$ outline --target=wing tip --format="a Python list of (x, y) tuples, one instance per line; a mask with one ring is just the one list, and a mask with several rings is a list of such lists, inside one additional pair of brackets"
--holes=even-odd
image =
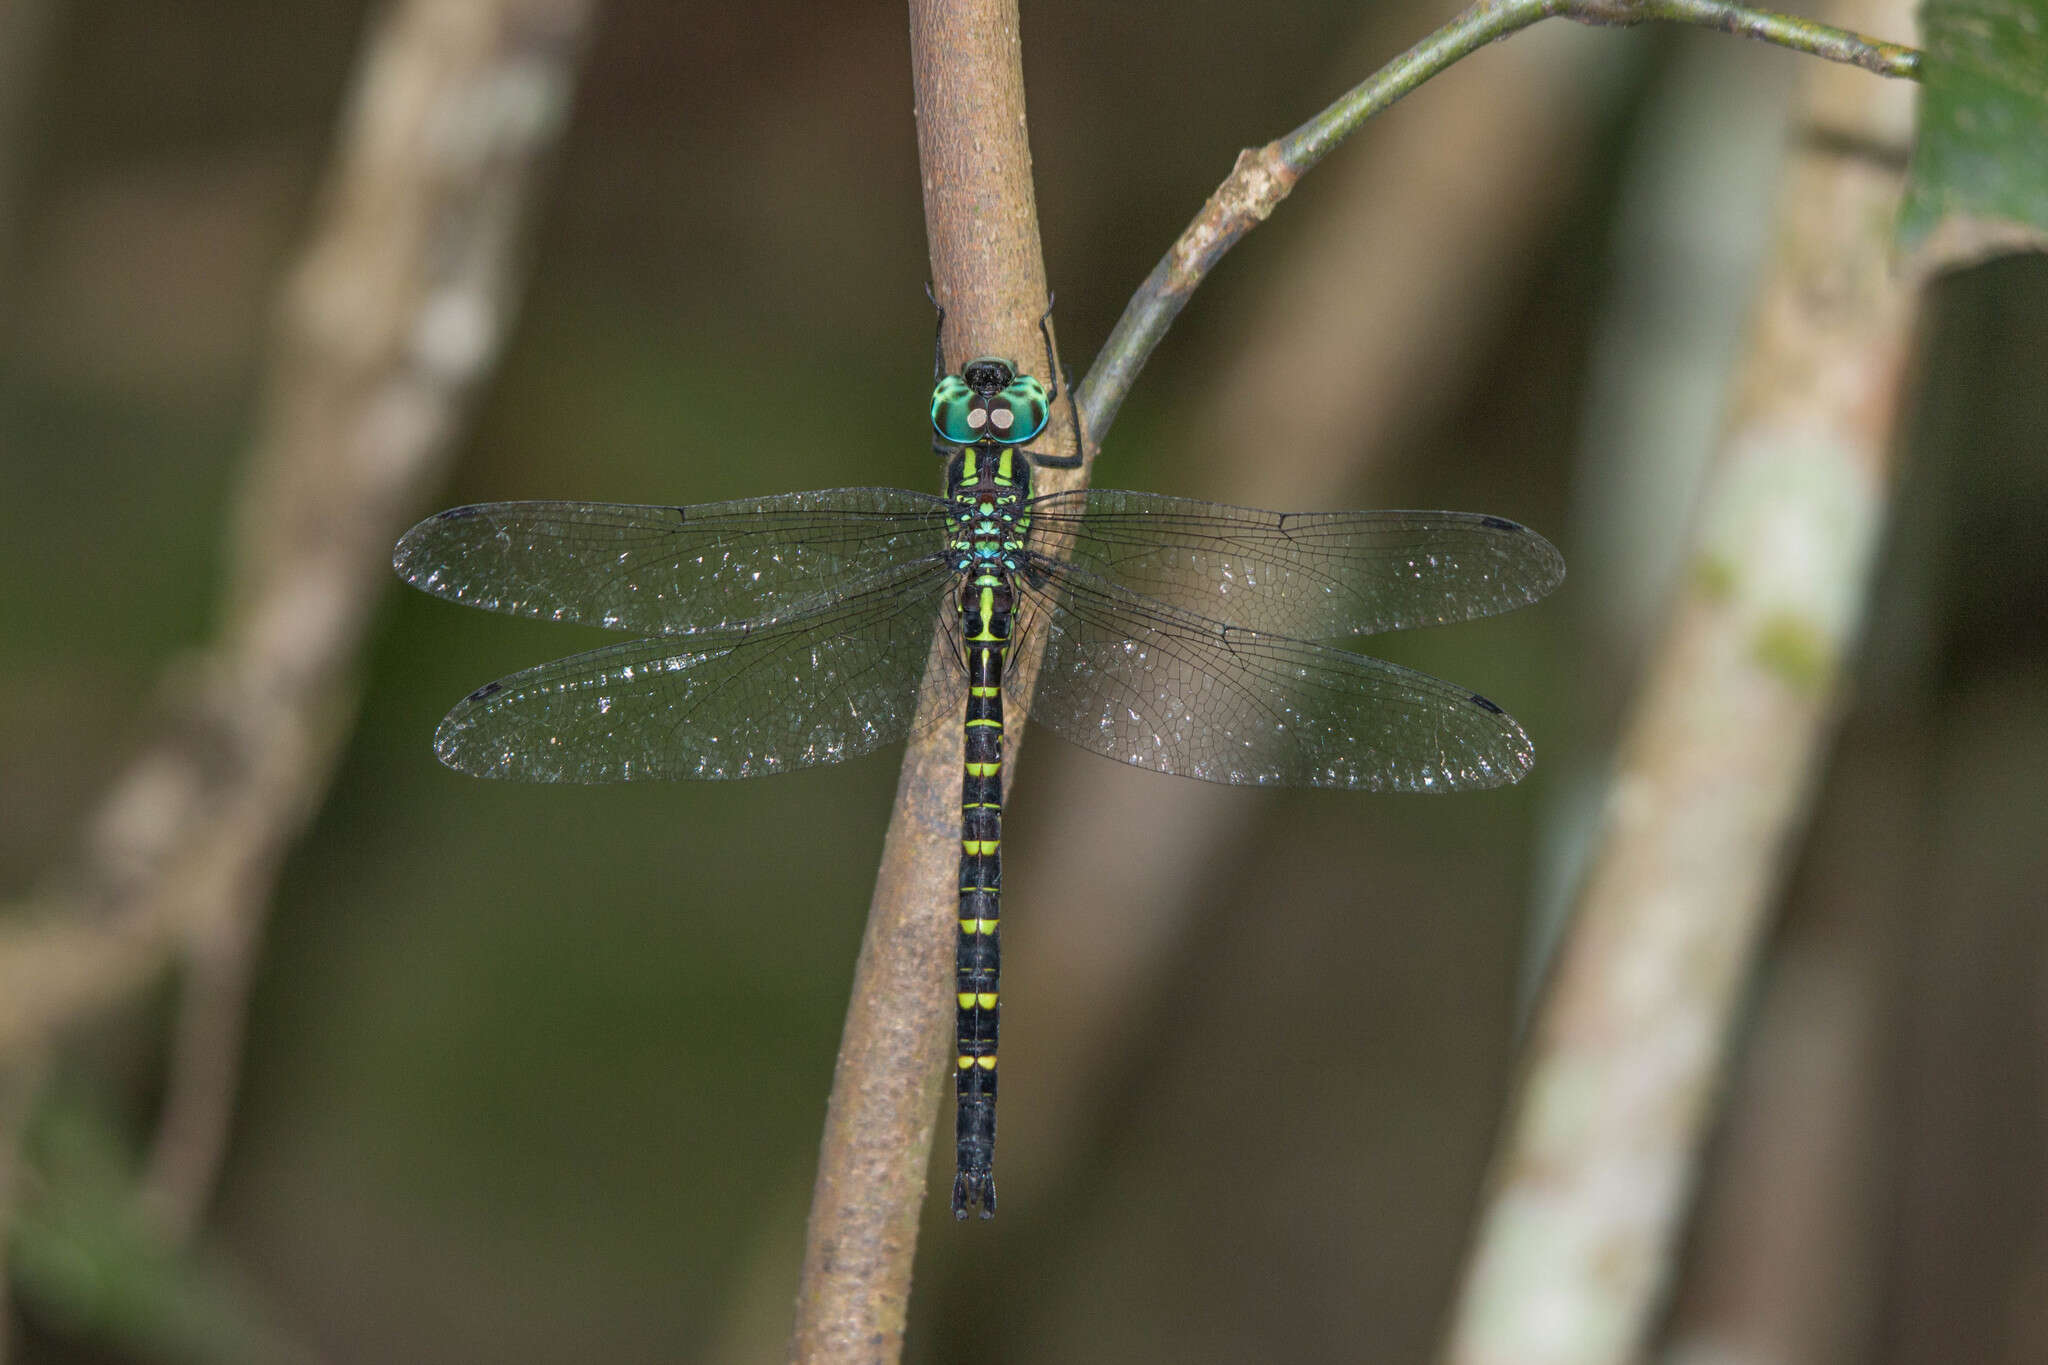
[(1528, 584), (1524, 604), (1531, 604), (1542, 599), (1564, 582), (1567, 572), (1564, 557), (1550, 540), (1529, 526), (1511, 519), (1492, 514), (1470, 513), (1476, 525), (1529, 543), (1542, 563), (1544, 571), (1540, 578)]
[(466, 521), (483, 515), (488, 510), (488, 504), (471, 504), (443, 510), (421, 520), (406, 531), (393, 546), (392, 567), (400, 578), (414, 586), (421, 586), (422, 571), (418, 561), (429, 544), (435, 529), (447, 523)]

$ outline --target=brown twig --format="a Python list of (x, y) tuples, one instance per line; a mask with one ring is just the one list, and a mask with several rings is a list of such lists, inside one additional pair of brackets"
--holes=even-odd
[[(1841, 656), (1860, 629), (1871, 559), (1894, 483), (1893, 429), (1914, 298), (1891, 272), (1889, 228), (1900, 186), (1897, 168), (1879, 160), (1798, 149), (1781, 183), (1781, 220), (1726, 435), (1707, 480), (1685, 588), (1647, 677), (1609, 802), (1606, 830), (1542, 1012), (1443, 1359), (1458, 1365), (1622, 1362), (1633, 1358), (1663, 1291), (1722, 1068), (1726, 1040), (1770, 906), (1783, 852), (1804, 824), (1808, 790), (1834, 720)], [(1811, 73), (1807, 113), (1881, 143), (1896, 135), (1901, 86), (1849, 79), (1835, 67)], [(1904, 23), (1865, 4), (1856, 20)]]
[[(47, 880), (35, 910), (0, 933), (0, 1068), (33, 1065), (64, 1026), (135, 987), (187, 946), (255, 932), (280, 857), (316, 806), (353, 711), (353, 671), (371, 608), (388, 583), (389, 546), (433, 484), (514, 308), (517, 253), (537, 164), (561, 127), (590, 0), (405, 0), (385, 14), (366, 48), (318, 225), (286, 295), (242, 501), (220, 634), (199, 659), (157, 738), (117, 782), (94, 821), (84, 858)], [(207, 1091), (173, 1097), (171, 1113), (208, 1113), (203, 1127), (223, 1125), (235, 1068), (219, 1059), (180, 1057), (172, 1076)], [(211, 1185), (215, 1139), (202, 1155), (160, 1162), (182, 1186), (159, 1194), (170, 1207), (194, 1208)], [(205, 1048), (236, 1047), (239, 1027), (181, 1030)], [(193, 985), (239, 998), (246, 986), (241, 969)], [(189, 1009), (220, 1006), (195, 994)]]
[[(810, 1217), (790, 1358), (802, 1361), (887, 1361), (900, 1355), (918, 1223), (953, 1010), (948, 980), (955, 937), (961, 760), (959, 731), (920, 710), (917, 735), (906, 754), (838, 1057)], [(947, 317), (948, 364), (981, 354), (1034, 356), (1047, 297), (1026, 133), (1019, 23), (1016, 0), (912, 0), (910, 18), (916, 112), (934, 288)], [(1084, 473), (1047, 471), (1034, 482), (1042, 491), (1081, 486)], [(1025, 710), (1035, 665), (1019, 653), (1015, 709)], [(938, 636), (928, 668), (957, 668), (944, 636)], [(1008, 729), (1004, 771), (1013, 775), (1021, 724)]]
[(216, 917), (186, 941), (174, 1028), (169, 1047), (164, 1101), (142, 1181), (142, 1200), (155, 1227), (174, 1242), (189, 1243), (203, 1218), (225, 1154), (240, 1077), (247, 1004), (261, 936), (265, 888), (274, 880), (274, 868), (264, 868), (252, 887), (243, 888), (234, 901), (241, 913)]

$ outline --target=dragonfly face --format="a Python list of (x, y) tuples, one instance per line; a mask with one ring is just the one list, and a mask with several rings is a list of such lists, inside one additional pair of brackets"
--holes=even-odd
[(936, 434), (949, 445), (969, 445), (987, 440), (1011, 447), (1025, 444), (1043, 432), (1050, 416), (1046, 387), (1036, 377), (1016, 374), (1012, 365), (1000, 359), (985, 357), (966, 364), (960, 374), (945, 376), (934, 386), (930, 417)]

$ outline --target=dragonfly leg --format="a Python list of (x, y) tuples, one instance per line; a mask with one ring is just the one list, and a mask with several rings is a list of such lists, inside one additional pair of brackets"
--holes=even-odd
[(1053, 456), (1034, 451), (1024, 451), (1038, 466), (1050, 468), (1079, 468), (1084, 462), (1085, 441), (1082, 422), (1069, 377), (1063, 377), (1054, 351), (1049, 325), (1056, 298), (1054, 292), (1048, 289), (1048, 306), (1039, 322), (1046, 357), (1047, 379), (1050, 389), (1047, 399), (1049, 404), (1056, 403), (1063, 389), (1068, 398), (1074, 433), (1074, 453), (1069, 456)]
[(934, 383), (949, 373), (944, 361), (943, 343), (943, 329), (947, 310), (937, 304), (931, 283), (927, 281), (924, 287), (927, 298), (937, 315), (935, 327), (934, 346)]

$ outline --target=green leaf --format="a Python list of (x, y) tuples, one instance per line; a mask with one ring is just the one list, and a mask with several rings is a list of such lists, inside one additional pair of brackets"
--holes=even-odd
[(20, 1301), (62, 1332), (151, 1360), (206, 1365), (304, 1365), (311, 1357), (273, 1327), (231, 1271), (173, 1246), (157, 1234), (138, 1206), (132, 1164), (113, 1128), (92, 1108), (52, 1096), (41, 1105), (27, 1144), (29, 1166), (7, 1260)]
[(1899, 244), (1907, 251), (1921, 246), (1938, 227), (1960, 235), (1963, 248), (2048, 246), (2048, 0), (1926, 0), (1921, 12), (1924, 59), (1916, 147), (1899, 228)]

